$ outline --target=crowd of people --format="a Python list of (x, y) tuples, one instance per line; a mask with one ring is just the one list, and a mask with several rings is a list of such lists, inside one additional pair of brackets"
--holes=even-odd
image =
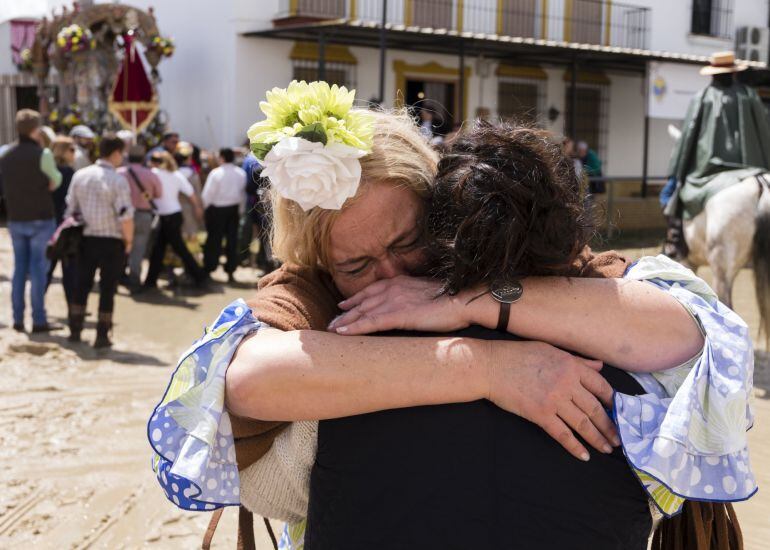
[[(247, 171), (237, 165), (236, 151), (224, 147), (214, 156), (181, 139), (177, 132), (166, 132), (159, 144), (148, 151), (129, 130), (97, 136), (87, 125), (74, 126), (68, 135), (57, 135), (42, 123), (41, 115), (32, 109), (22, 109), (16, 114), (17, 141), (0, 149), (0, 187), (14, 254), (14, 270), (12, 282), (13, 329), (25, 332), (25, 291), (27, 279), (31, 282), (32, 332), (39, 333), (63, 328), (48, 320), (44, 299), (57, 264), (61, 264), (61, 279), (68, 307), (69, 340), (80, 342), (89, 294), (98, 272), (100, 280), (96, 348), (109, 347), (115, 294), (122, 283), (133, 295), (159, 288), (158, 279), (165, 274), (171, 287), (188, 283), (203, 292), (210, 286), (211, 274), (219, 269), (224, 247), (224, 270), (230, 283), (235, 282), (234, 271), (252, 257), (253, 243), (259, 241), (259, 252), (251, 263), (266, 272), (274, 268), (266, 236), (262, 194), (265, 188), (257, 161), (249, 154), (244, 162)], [(188, 281), (175, 275), (174, 267), (183, 266)]]

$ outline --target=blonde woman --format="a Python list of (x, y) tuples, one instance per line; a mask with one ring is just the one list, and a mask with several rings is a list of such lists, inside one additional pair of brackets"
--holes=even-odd
[(165, 151), (154, 151), (150, 156), (150, 163), (153, 173), (159, 178), (162, 188), (162, 196), (154, 200), (160, 220), (160, 224), (156, 241), (151, 253), (149, 269), (144, 282), (145, 289), (157, 288), (157, 280), (162, 268), (166, 249), (169, 245), (175, 254), (181, 259), (186, 271), (197, 287), (204, 287), (208, 278), (200, 265), (195, 260), (186, 246), (182, 234), (182, 226), (183, 222), (182, 209), (179, 198), (180, 193), (189, 198), (199, 219), (202, 215), (202, 208), (199, 200), (191, 184), (178, 170), (178, 166), (171, 154)]
[[(407, 117), (373, 112), (373, 137), (368, 151), (360, 157), (360, 171), (346, 161), (356, 154), (345, 148), (340, 152), (295, 140), (266, 147), (254, 136), (251, 143), (262, 155), (273, 186), (274, 250), (286, 265), (263, 280), (249, 312), (242, 301), (228, 307), (180, 365), (170, 389), (150, 420), (148, 434), (157, 454), (156, 471), (169, 499), (188, 510), (205, 509), (242, 502), (260, 514), (295, 521), (305, 516), (308, 499), (311, 467), (316, 459), (316, 423), (296, 422), (286, 431), (284, 422), (337, 418), (387, 409), (487, 400), (538, 425), (575, 457), (588, 461), (588, 453), (569, 426), (597, 451), (590, 460), (607, 461), (620, 440), (601, 404), (611, 405), (613, 389), (598, 372), (601, 366), (541, 342), (484, 341), (460, 335), (441, 337), (345, 337), (325, 332), (344, 298), (353, 297), (374, 282), (422, 272), (425, 260), (421, 226), (436, 170), (436, 157)], [(527, 279), (531, 299), (516, 306), (516, 317), (543, 331), (531, 337), (556, 340), (561, 345), (632, 370), (650, 372), (678, 365), (697, 355), (704, 341), (690, 316), (665, 292), (635, 281), (573, 279), (566, 287), (563, 279)], [(586, 250), (576, 260), (577, 276), (620, 277), (628, 264), (617, 255), (593, 256)], [(330, 176), (329, 165), (342, 166), (336, 185), (314, 185), (292, 170), (306, 170), (311, 164), (321, 168), (318, 178)], [(220, 397), (215, 398), (229, 361), (226, 383), (228, 410), (240, 416), (275, 420), (270, 423), (246, 423), (223, 413)], [(639, 485), (631, 497), (636, 515), (648, 508)], [(417, 525), (442, 509), (411, 509)], [(441, 526), (447, 539), (464, 524), (453, 517)], [(396, 528), (376, 531), (381, 546), (400, 534)], [(635, 477), (627, 470), (608, 469), (606, 475), (623, 477), (623, 488)], [(454, 473), (459, 481), (472, 474), (465, 464)], [(373, 547), (370, 541), (351, 538), (350, 547)], [(413, 547), (443, 547), (435, 539), (426, 546), (411, 538)], [(460, 504), (464, 497), (458, 492), (446, 502)], [(652, 351), (643, 343), (652, 339), (658, 344)], [(393, 518), (376, 516), (390, 527)], [(297, 151), (309, 152), (305, 159), (294, 156)], [(320, 431), (318, 449), (326, 449)], [(348, 186), (350, 174), (356, 177), (355, 186)], [(439, 533), (433, 529), (422, 532), (429, 537)], [(586, 312), (586, 300), (596, 305)], [(599, 466), (592, 475), (605, 475)], [(604, 326), (601, 335), (591, 327)], [(584, 533), (589, 542), (596, 532)], [(220, 426), (214, 434), (212, 420)], [(233, 444), (233, 433), (242, 440)], [(389, 513), (400, 513), (398, 504)]]
[[(52, 142), (51, 147), (56, 166), (62, 178), (61, 185), (52, 192), (57, 226), (62, 223), (66, 206), (66, 197), (74, 172), (75, 143), (70, 137), (59, 135)], [(75, 258), (62, 259), (62, 284), (68, 305), (73, 301), (76, 282)], [(51, 283), (57, 260), (53, 259), (50, 264), (48, 274), (47, 287)]]

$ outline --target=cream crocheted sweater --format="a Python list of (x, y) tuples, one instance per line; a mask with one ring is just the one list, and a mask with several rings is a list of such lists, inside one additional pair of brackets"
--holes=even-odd
[(302, 520), (306, 517), (309, 491), (310, 473), (316, 456), (318, 427), (318, 421), (298, 421), (291, 424), (276, 438), (268, 452), (256, 462), (240, 472), (240, 499), (242, 504), (252, 512), (261, 516), (293, 523)]

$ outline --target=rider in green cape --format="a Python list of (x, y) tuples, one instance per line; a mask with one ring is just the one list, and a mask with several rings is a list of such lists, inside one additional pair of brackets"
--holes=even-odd
[(689, 219), (697, 215), (711, 196), (728, 186), (770, 168), (770, 127), (764, 107), (755, 90), (735, 80), (735, 73), (745, 70), (747, 65), (735, 62), (734, 52), (722, 52), (712, 55), (710, 65), (701, 69), (701, 75), (712, 75), (712, 82), (693, 98), (687, 112), (680, 137), (672, 154), (668, 174), (677, 185), (663, 212), (669, 220), (669, 231), (664, 252), (675, 259), (684, 259), (688, 252), (682, 233), (682, 217)]

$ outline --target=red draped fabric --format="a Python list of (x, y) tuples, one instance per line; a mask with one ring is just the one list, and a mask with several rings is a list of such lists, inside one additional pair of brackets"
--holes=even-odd
[(123, 127), (136, 133), (143, 131), (152, 120), (158, 111), (158, 104), (156, 95), (151, 82), (146, 72), (132, 35), (126, 33), (123, 37), (125, 44), (125, 55), (117, 76), (109, 103), (109, 110), (118, 120)]
[(19, 19), (17, 20), (11, 20), (10, 24), (11, 44), (11, 48), (13, 63), (17, 65), (21, 64), (21, 53), (24, 49), (31, 48), (35, 35), (38, 22), (35, 20), (25, 20)]

